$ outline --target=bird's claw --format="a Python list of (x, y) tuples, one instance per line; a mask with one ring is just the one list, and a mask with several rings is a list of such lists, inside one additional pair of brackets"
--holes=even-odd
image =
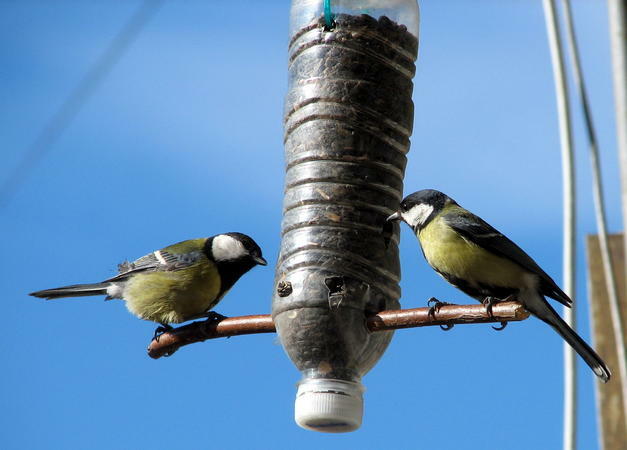
[[(432, 297), (428, 300), (427, 304), (429, 307), (428, 316), (435, 320), (435, 313), (439, 311), (441, 307), (447, 305), (451, 305), (451, 303), (441, 301), (434, 297)], [(450, 323), (440, 324), (439, 326), (443, 331), (447, 331), (451, 330), (454, 326), (454, 324)]]
[(161, 323), (159, 327), (156, 328), (153, 335), (153, 339), (157, 342), (159, 342), (159, 338), (165, 333), (172, 330), (174, 328), (173, 327), (167, 324), (166, 324)]
[(434, 297), (432, 297), (428, 300), (427, 305), (429, 306), (428, 315), (434, 319), (435, 319), (435, 313), (439, 311), (441, 307), (447, 305), (451, 305), (451, 303), (441, 301)]
[[(484, 299), (482, 303), (486, 306), (487, 314), (492, 318), (494, 318), (493, 310), (493, 306), (496, 304), (512, 300), (514, 296), (509, 296), (502, 300), (495, 297), (491, 297), (489, 296)], [(501, 321), (500, 326), (496, 327), (492, 326), (493, 329), (497, 331), (501, 331), (505, 329), (508, 323), (505, 321)]]
[(430, 306), (433, 304), (436, 304), (443, 303), (437, 299), (438, 298), (432, 297), (427, 301), (427, 305)]

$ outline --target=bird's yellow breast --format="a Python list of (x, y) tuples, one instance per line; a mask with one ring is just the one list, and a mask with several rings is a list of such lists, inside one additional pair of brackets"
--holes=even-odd
[(527, 272), (518, 264), (488, 251), (466, 239), (445, 223), (441, 215), (433, 220), (419, 232), (418, 236), (427, 262), (437, 271), (449, 274), (476, 286), (479, 284), (506, 287), (524, 286)]
[(124, 292), (127, 307), (130, 312), (141, 318), (161, 323), (181, 323), (207, 311), (217, 303), (221, 287), (220, 276), (214, 263), (206, 258), (202, 258), (194, 264), (182, 270), (174, 271), (140, 273), (132, 277), (128, 282)]

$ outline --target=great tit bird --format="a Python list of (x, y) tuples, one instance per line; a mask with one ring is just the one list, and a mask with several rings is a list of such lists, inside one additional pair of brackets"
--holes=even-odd
[(85, 296), (106, 295), (106, 299), (125, 299), (127, 309), (137, 317), (159, 323), (163, 327), (156, 330), (155, 335), (160, 331), (171, 329), (169, 323), (178, 323), (202, 317), (212, 317), (210, 311), (222, 298), (240, 277), (256, 265), (263, 265), (267, 264), (258, 245), (248, 235), (232, 232), (209, 237), (183, 241), (153, 252), (132, 262), (124, 262), (118, 266), (119, 274), (114, 277), (98, 283), (73, 285), (34, 292), (28, 295), (48, 299)]
[(540, 267), (537, 263), (512, 241), (480, 218), (457, 204), (453, 199), (436, 190), (421, 190), (408, 196), (401, 202), (399, 211), (388, 217), (387, 221), (403, 220), (412, 228), (420, 242), (423, 254), (430, 266), (447, 281), (468, 295), (478, 300), (516, 298), (532, 314), (552, 327), (583, 359), (600, 379), (607, 383), (611, 374), (605, 363), (587, 343), (565, 323), (544, 297), (550, 297), (567, 306), (573, 302)]

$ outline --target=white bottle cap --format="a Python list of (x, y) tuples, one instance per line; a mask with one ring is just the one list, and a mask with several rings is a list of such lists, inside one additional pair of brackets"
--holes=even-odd
[(363, 413), (363, 393), (365, 389), (359, 382), (355, 382), (333, 379), (303, 379), (298, 385), (295, 403), (295, 421), (299, 426), (308, 430), (331, 433), (337, 433), (354, 431), (361, 426)]

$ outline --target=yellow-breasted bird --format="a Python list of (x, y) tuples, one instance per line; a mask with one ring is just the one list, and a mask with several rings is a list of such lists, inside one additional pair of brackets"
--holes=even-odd
[(514, 298), (521, 302), (529, 312), (552, 327), (583, 359), (599, 378), (607, 382), (612, 374), (605, 363), (581, 337), (565, 323), (544, 297), (550, 297), (567, 306), (571, 305), (572, 301), (540, 266), (517, 245), (482, 219), (457, 204), (453, 199), (438, 191), (429, 189), (416, 192), (408, 196), (401, 202), (399, 211), (388, 217), (388, 221), (403, 220), (412, 228), (419, 240), (424, 257), (433, 269), (451, 284), (477, 300)]
[(234, 232), (216, 235), (212, 237), (186, 240), (153, 252), (132, 262), (125, 262), (118, 265), (119, 275), (98, 283), (73, 285), (33, 292), (32, 296), (48, 299), (85, 296), (106, 295), (106, 299), (125, 299), (127, 309), (139, 318), (156, 322), (162, 325), (155, 333), (170, 329), (169, 323), (178, 323), (202, 317), (220, 316), (209, 312), (223, 297), (239, 278), (256, 265), (263, 265), (267, 264), (258, 245), (249, 236), (239, 233)]

